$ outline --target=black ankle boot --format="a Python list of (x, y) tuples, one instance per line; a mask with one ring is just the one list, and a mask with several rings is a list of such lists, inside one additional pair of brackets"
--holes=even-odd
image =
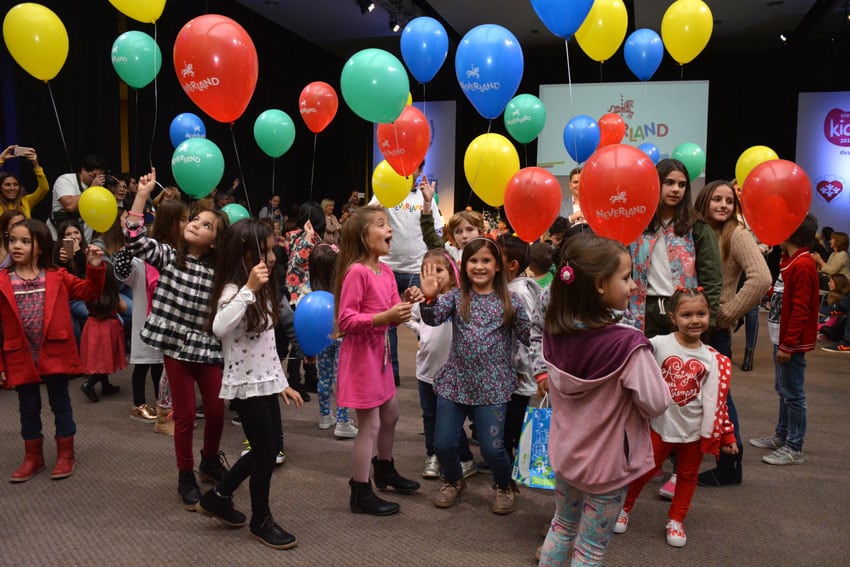
[(217, 493), (215, 487), (204, 494), (200, 499), (196, 507), (197, 511), (208, 517), (214, 517), (223, 523), (230, 527), (236, 528), (244, 526), (247, 522), (247, 518), (245, 514), (239, 511), (234, 508), (232, 496), (225, 497), (221, 496)]
[(217, 455), (210, 457), (205, 457), (201, 452), (201, 461), (198, 468), (200, 479), (204, 482), (215, 484), (220, 483), (228, 469), (224, 463), (224, 453), (220, 451)]
[(178, 491), (183, 503), (184, 509), (191, 511), (196, 511), (196, 506), (200, 499), (200, 491), (196, 481), (195, 476), (193, 471), (179, 471), (178, 484)]
[(721, 452), (717, 460), (717, 464), (716, 468), (704, 472), (698, 475), (698, 484), (701, 486), (714, 486), (737, 485), (742, 483), (742, 464), (743, 448), (739, 445), (739, 452), (735, 455), (728, 455)]
[(349, 484), (351, 489), (350, 504), (351, 513), (361, 513), (378, 516), (384, 516), (397, 513), (400, 509), (399, 504), (383, 500), (373, 493), (371, 482), (356, 482), (350, 479)]
[(250, 529), (252, 536), (266, 545), (276, 549), (290, 549), (297, 545), (296, 537), (281, 528), (274, 520), (270, 514), (261, 521), (256, 527), (252, 525)]
[(100, 401), (99, 397), (95, 390), (95, 382), (90, 378), (81, 384), (80, 389), (86, 396), (90, 401), (96, 403)]
[(741, 371), (748, 372), (753, 370), (754, 349), (750, 348), (746, 348), (743, 361), (741, 365)]
[(394, 460), (380, 460), (373, 456), (372, 462), (374, 473), (374, 478), (375, 486), (380, 490), (385, 490), (388, 485), (395, 489), (398, 493), (411, 493), (417, 491), (420, 487), (419, 482), (402, 477), (397, 471), (394, 466)]

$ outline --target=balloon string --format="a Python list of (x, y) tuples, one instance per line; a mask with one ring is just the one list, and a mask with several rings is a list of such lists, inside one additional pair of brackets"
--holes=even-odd
[(600, 83), (602, 83), (604, 82), (603, 73), (603, 62), (600, 61), (599, 72), (600, 70)]
[(130, 168), (131, 173), (137, 176), (140, 172), (137, 171), (138, 163), (138, 152), (139, 130), (138, 126), (139, 108), (139, 90), (134, 88), (134, 98), (135, 100), (133, 121), (134, 125), (133, 140), (133, 159)]
[(312, 201), (315, 166), (317, 150), (317, 134), (314, 134), (313, 152), (311, 168), (310, 183), (308, 197), (308, 201)]
[[(473, 188), (477, 181), (478, 175), (480, 171), (484, 156), (487, 155), (487, 146), (489, 143), (490, 139), (489, 135), (488, 135), (485, 142), (485, 146), (481, 152), (480, 158), (476, 166), (476, 168), (470, 184), (470, 190), (468, 195), (467, 204), (468, 208), (471, 204), (471, 200)], [(486, 134), (490, 134), (492, 126), (492, 120), (489, 120)]]
[[(152, 153), (155, 138), (158, 114), (158, 86), (157, 73), (154, 76), (154, 108), (153, 125), (151, 135), (151, 141), (149, 146), (148, 159), (150, 168), (153, 168)], [(155, 44), (157, 39), (157, 27), (155, 22), (154, 24), (154, 38)], [(154, 67), (155, 65), (155, 58), (154, 56)]]
[(569, 53), (568, 42), (569, 41), (565, 40), (565, 47), (567, 64), (568, 80), (568, 84), (570, 100), (570, 106), (571, 114), (575, 113), (574, 112), (574, 106), (572, 85), (571, 76), (570, 60)]
[(276, 195), (275, 194), (275, 174), (276, 170), (277, 158), (273, 158), (272, 171), (271, 195), (272, 196)]
[(524, 159), (524, 167), (528, 167), (528, 151), (527, 144), (523, 143)]
[[(399, 144), (398, 134), (395, 122), (393, 122), (393, 130), (395, 139), (396, 149), (397, 152), (400, 147), (400, 142)], [(401, 163), (402, 167), (402, 177), (408, 177), (406, 170), (404, 161), (402, 159)]]
[(231, 137), (237, 162), (237, 166), (239, 171), (239, 177), (241, 181), (246, 204), (250, 215), (253, 216), (253, 214), (244, 174), (235, 138), (234, 128), (235, 122), (230, 122), (230, 129)]
[(49, 81), (45, 81), (47, 85), (54, 113), (57, 123), (66, 158), (68, 165), (68, 171), (73, 171), (73, 167), (61, 123), (51, 86)]

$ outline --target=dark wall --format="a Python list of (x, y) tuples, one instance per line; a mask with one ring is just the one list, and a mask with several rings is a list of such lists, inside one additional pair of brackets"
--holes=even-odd
[[(297, 137), (291, 150), (277, 161), (274, 187), (285, 203), (307, 199), (313, 175), (313, 199), (331, 196), (341, 203), (352, 189), (369, 191), (371, 139), (371, 126), (353, 114), (343, 102), (338, 81), (345, 61), (292, 35), (235, 2), (222, 0), (171, 0), (156, 27), (157, 40), (163, 52), (163, 66), (158, 78), (156, 101), (152, 85), (138, 91), (129, 89), (130, 155), (132, 170), (146, 172), (149, 152), (164, 182), (170, 182), (170, 158), (173, 150), (167, 133), (172, 117), (182, 112), (193, 112), (204, 118), (208, 138), (215, 141), (225, 155), (226, 171), (220, 186), (226, 188), (239, 173), (230, 128), (205, 116), (183, 92), (174, 74), (171, 51), (177, 33), (188, 20), (204, 13), (219, 13), (235, 19), (245, 28), (258, 48), (260, 75), (251, 104), (233, 130), (245, 181), (256, 209), (272, 192), (272, 160), (258, 149), (252, 136), (255, 116), (270, 107), (285, 110), (296, 123)], [(710, 80), (707, 178), (732, 177), (737, 156), (750, 145), (763, 144), (774, 148), (782, 158), (794, 159), (797, 92), (850, 89), (850, 77), (838, 67), (850, 54), (847, 44), (838, 40), (825, 43), (792, 46), (771, 51), (735, 53), (704, 53), (683, 69), (666, 56), (654, 80)], [(120, 14), (103, 0), (46, 0), (42, 3), (56, 12), (67, 27), (71, 42), (69, 60), (56, 78), (50, 81), (72, 166), (78, 168), (81, 158), (90, 151), (103, 154), (114, 172), (120, 171), (119, 80), (110, 63), (110, 47), (119, 33)], [(29, 75), (13, 62), (2, 46), (0, 73), (4, 121), (0, 143), (36, 146), (50, 181), (69, 169), (47, 86)], [(453, 40), (446, 64), (428, 86), (410, 84), (415, 100), (457, 99), (456, 205), (460, 208), (468, 203), (480, 209), (480, 202), (470, 192), (463, 173), (463, 154), (473, 138), (487, 131), (488, 121), (478, 115), (457, 86), (453, 66), (456, 44)], [(298, 96), (303, 86), (318, 79), (333, 85), (340, 97), (340, 110), (331, 125), (315, 139), (298, 115)], [(519, 92), (537, 93), (539, 84), (567, 82), (567, 60), (563, 45), (545, 49), (525, 49), (525, 72)], [(623, 60), (622, 50), (602, 66), (590, 60), (570, 41), (570, 69), (573, 83), (634, 81)], [(522, 165), (535, 164), (536, 142), (517, 147)], [(373, 44), (400, 56), (397, 38)], [(127, 19), (126, 26), (154, 35), (154, 27)], [(491, 131), (505, 134), (502, 117), (493, 120)], [(34, 186), (27, 167), (23, 167), (25, 185)]]

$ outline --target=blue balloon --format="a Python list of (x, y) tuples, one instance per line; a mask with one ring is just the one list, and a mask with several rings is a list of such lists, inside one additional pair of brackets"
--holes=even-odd
[(205, 126), (201, 118), (192, 113), (181, 113), (172, 120), (169, 130), (170, 139), (174, 148), (187, 139), (194, 138), (205, 138), (206, 134)]
[(656, 71), (663, 59), (664, 47), (662, 39), (656, 31), (644, 28), (633, 32), (625, 42), (624, 53), (626, 64), (635, 76), (642, 81), (649, 80)]
[(594, 0), (531, 0), (532, 6), (540, 19), (553, 34), (567, 40), (581, 27), (591, 8)]
[(432, 80), (444, 63), (448, 53), (449, 46), (447, 32), (441, 23), (435, 19), (428, 17), (417, 17), (409, 22), (402, 32), (400, 43), (402, 56), (406, 65), (414, 77), (421, 83), (427, 83)]
[(491, 24), (476, 26), (464, 36), (456, 50), (455, 65), (456, 75), (461, 89), (476, 109), (484, 118), (491, 119), (498, 117), (515, 94), (523, 75), (524, 63), (522, 48), (514, 35), (502, 26)]
[(595, 120), (586, 115), (577, 115), (570, 120), (566, 125), (564, 129), (563, 136), (564, 145), (568, 153), (576, 162), (581, 163), (588, 159), (596, 149), (600, 141), (601, 134), (598, 125)]
[(308, 294), (299, 302), (294, 315), (294, 325), (297, 338), (302, 351), (308, 356), (315, 356), (329, 346), (333, 340), (329, 337), (333, 329), (334, 313), (334, 298), (331, 293), (324, 291), (316, 291)]
[(639, 145), (638, 149), (645, 153), (649, 157), (653, 163), (657, 165), (660, 157), (659, 150), (657, 146), (651, 143), (647, 142)]

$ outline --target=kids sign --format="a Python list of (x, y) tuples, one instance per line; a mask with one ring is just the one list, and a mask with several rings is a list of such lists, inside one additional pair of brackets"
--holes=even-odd
[(491, 119), (498, 117), (515, 94), (522, 77), (524, 66), (524, 60), (522, 50), (516, 37), (504, 27), (492, 24), (486, 24), (475, 27), (464, 36), (457, 49), (455, 61), (456, 76), (461, 89), (476, 109), (484, 118)]

